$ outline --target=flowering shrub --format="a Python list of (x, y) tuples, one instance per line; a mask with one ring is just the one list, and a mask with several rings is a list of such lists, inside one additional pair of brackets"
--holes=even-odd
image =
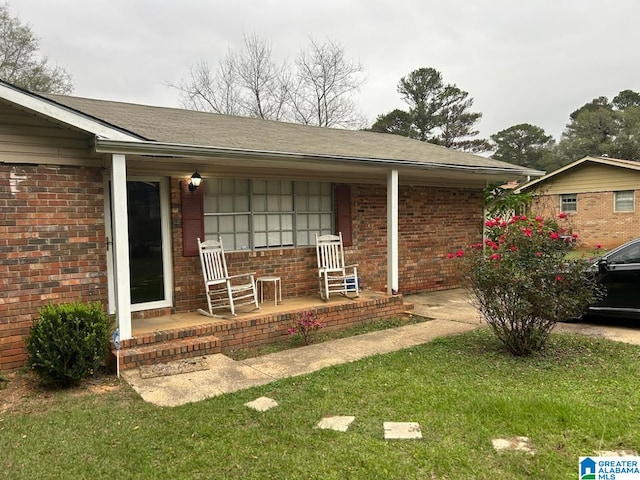
[(288, 329), (288, 333), (292, 335), (298, 335), (304, 345), (307, 345), (311, 343), (318, 330), (324, 327), (316, 318), (315, 312), (311, 311), (305, 311), (307, 312), (297, 313), (292, 327)]
[(542, 349), (557, 321), (579, 317), (588, 305), (598, 300), (602, 295), (593, 275), (588, 272), (589, 261), (585, 260), (567, 260), (566, 254), (574, 247), (578, 236), (559, 226), (558, 221), (566, 222), (566, 214), (560, 214), (557, 221), (537, 217), (515, 216), (508, 220), (494, 218), (486, 222), (487, 235), (484, 242), (473, 245), (468, 251), (461, 250), (449, 254), (449, 258), (461, 258), (464, 276), (473, 294), (474, 300), (481, 314), (504, 345), (515, 355), (527, 355)]

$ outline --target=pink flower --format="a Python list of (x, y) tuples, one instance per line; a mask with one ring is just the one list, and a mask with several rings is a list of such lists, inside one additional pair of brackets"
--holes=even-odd
[(536, 216), (535, 219), (536, 222), (543, 222), (543, 217), (539, 216)]
[(490, 255), (489, 259), (492, 260), (500, 260), (501, 258), (501, 254), (497, 253), (493, 253), (495, 254)]
[(567, 214), (563, 212), (562, 212), (558, 214), (558, 218), (562, 219), (566, 219), (567, 218)]
[(577, 239), (578, 238), (578, 234), (576, 233), (572, 233), (572, 237), (573, 239)]
[(533, 230), (529, 227), (522, 227), (521, 230), (523, 231), (524, 235), (528, 237), (532, 237), (533, 233)]
[(556, 278), (555, 276), (556, 281), (561, 282), (565, 279), (564, 278), (562, 275), (556, 275)]
[(597, 243), (595, 246), (596, 249), (600, 249), (602, 248), (602, 244), (601, 243)]
[(556, 232), (551, 232), (550, 234), (550, 238), (554, 240), (555, 240), (559, 239), (560, 235)]
[(464, 251), (462, 250), (458, 250), (456, 253), (456, 257), (463, 257), (464, 255)]
[(296, 333), (294, 328), (290, 328), (286, 331), (288, 331), (288, 333), (292, 335)]
[(493, 248), (493, 249), (497, 249), (498, 248), (498, 244), (497, 244), (493, 241), (490, 239), (486, 239), (485, 242), (486, 245)]
[(454, 258), (455, 255), (453, 253), (449, 253), (448, 252), (447, 257), (450, 259)]
[(510, 251), (514, 252), (518, 250), (517, 246), (513, 245), (510, 247)]
[(540, 251), (537, 251), (536, 254), (537, 257), (540, 257), (544, 254)]

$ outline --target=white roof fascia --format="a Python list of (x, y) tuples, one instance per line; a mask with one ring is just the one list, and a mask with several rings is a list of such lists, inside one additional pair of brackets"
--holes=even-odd
[(287, 160), (329, 161), (353, 164), (364, 164), (391, 167), (401, 167), (427, 169), (457, 170), (476, 173), (499, 174), (509, 173), (518, 176), (540, 176), (543, 172), (531, 169), (506, 168), (478, 165), (460, 165), (447, 163), (362, 157), (334, 156), (288, 152), (281, 152), (194, 145), (188, 145), (146, 141), (133, 144), (115, 140), (97, 138), (94, 146), (96, 153), (111, 153), (176, 156), (227, 157), (239, 156), (255, 158)]
[(25, 109), (50, 118), (62, 123), (96, 135), (98, 137), (133, 142), (141, 142), (140, 138), (117, 129), (58, 104), (39, 96), (22, 91), (11, 86), (3, 82), (0, 82), (0, 97), (16, 105)]

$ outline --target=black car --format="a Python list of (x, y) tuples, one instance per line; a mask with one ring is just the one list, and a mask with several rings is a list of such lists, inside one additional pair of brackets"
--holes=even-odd
[(606, 289), (606, 297), (596, 304), (589, 307), (587, 315), (632, 318), (640, 318), (640, 238), (628, 242), (608, 252), (597, 260), (592, 267), (597, 273), (597, 279)]

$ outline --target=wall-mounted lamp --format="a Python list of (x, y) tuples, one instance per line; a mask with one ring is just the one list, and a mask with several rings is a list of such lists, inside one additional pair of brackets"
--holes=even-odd
[(192, 175), (190, 179), (190, 183), (189, 183), (188, 187), (190, 191), (195, 191), (201, 183), (202, 179), (201, 175), (196, 170)]

